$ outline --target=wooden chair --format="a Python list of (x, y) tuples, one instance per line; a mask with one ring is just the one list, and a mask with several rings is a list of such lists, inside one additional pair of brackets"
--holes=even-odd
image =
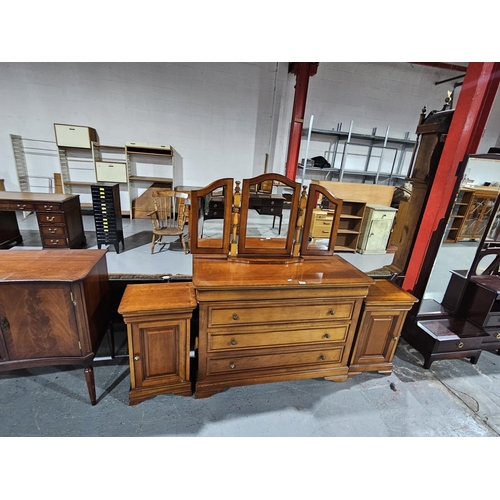
[(186, 205), (186, 201), (189, 197), (187, 193), (179, 192), (171, 190), (157, 190), (152, 192), (155, 209), (156, 210), (148, 214), (152, 222), (153, 230), (151, 252), (153, 255), (155, 243), (162, 245), (161, 251), (165, 245), (174, 241), (163, 241), (163, 237), (180, 238), (185, 254), (189, 252), (186, 242), (187, 235), (184, 234), (184, 226), (187, 220), (188, 210), (188, 205)]

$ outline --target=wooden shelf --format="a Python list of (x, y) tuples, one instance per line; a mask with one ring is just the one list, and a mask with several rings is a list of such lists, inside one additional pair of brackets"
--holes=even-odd
[(141, 176), (130, 176), (129, 179), (131, 181), (136, 181), (153, 182), (172, 183), (174, 179), (170, 178), (153, 177)]

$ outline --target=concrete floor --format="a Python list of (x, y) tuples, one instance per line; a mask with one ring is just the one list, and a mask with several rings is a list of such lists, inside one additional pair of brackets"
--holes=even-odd
[[(317, 379), (232, 388), (206, 399), (169, 395), (156, 396), (134, 407), (128, 406), (129, 374), (125, 331), (117, 328), (117, 344), (122, 357), (95, 361), (95, 374), (98, 403), (94, 408), (89, 401), (82, 367), (49, 367), (0, 373), (0, 436), (55, 437), (161, 437), (478, 437), (498, 437), (500, 433), (500, 356), (483, 351), (476, 366), (465, 360), (445, 360), (434, 362), (430, 370), (422, 369), (422, 356), (402, 340), (399, 345), (394, 360), (394, 370), (391, 375), (367, 374), (358, 375), (343, 383), (335, 383)], [(129, 273), (182, 275), (191, 274), (191, 255), (185, 255), (179, 245), (150, 256), (150, 221), (125, 219), (125, 250), (117, 254), (111, 246), (107, 255), (109, 273)], [(364, 271), (378, 268), (392, 261), (392, 254), (380, 255), (340, 254)], [(19, 221), (25, 244), (16, 248), (32, 249), (40, 247), (34, 217)], [(89, 248), (96, 247), (92, 217), (84, 216), (84, 222)], [(105, 341), (97, 356), (106, 358), (107, 345)], [(456, 268), (461, 263), (445, 258), (446, 265)]]

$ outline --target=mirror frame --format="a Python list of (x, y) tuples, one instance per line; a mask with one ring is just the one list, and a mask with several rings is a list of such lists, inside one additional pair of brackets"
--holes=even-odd
[[(189, 246), (192, 254), (215, 254), (228, 255), (230, 244), (230, 237), (233, 206), (233, 178), (224, 178), (215, 181), (200, 189), (191, 191), (191, 204), (188, 229), (189, 229)], [(224, 210), (222, 238), (211, 239), (207, 237), (206, 241), (220, 242), (220, 246), (200, 246), (199, 240), (204, 238), (199, 238), (198, 225), (198, 214), (200, 209), (199, 198), (204, 197), (216, 190), (221, 188), (224, 189)]]
[[(302, 231), (301, 255), (305, 256), (310, 255), (333, 255), (340, 221), (343, 201), (335, 196), (322, 185), (311, 183), (309, 187), (304, 223)], [(327, 249), (318, 249), (308, 246), (312, 220), (313, 210), (317, 208), (317, 202), (320, 194), (327, 199), (331, 203), (335, 204), (335, 215), (333, 220)]]
[[(289, 179), (281, 174), (273, 173), (268, 173), (247, 179), (243, 179), (242, 188), (241, 214), (238, 241), (238, 255), (260, 255), (283, 256), (288, 256), (292, 254), (293, 242), (298, 215), (298, 209), (300, 194), (300, 184)], [(286, 238), (282, 238), (284, 241), (284, 247), (254, 246), (249, 246), (248, 239), (246, 235), (248, 220), (249, 205), (251, 189), (251, 185), (258, 185), (270, 181), (275, 181), (293, 190), (290, 209), (289, 210), (290, 215), (288, 223), (288, 228)]]

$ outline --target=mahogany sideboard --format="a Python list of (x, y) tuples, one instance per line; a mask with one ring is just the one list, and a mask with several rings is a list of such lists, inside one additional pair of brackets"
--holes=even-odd
[[(105, 250), (62, 250), (55, 252), (48, 250), (17, 250), (13, 249), (3, 253), (0, 262), (0, 372), (42, 366), (83, 364), (85, 377), (92, 406), (97, 403), (92, 361), (110, 323), (109, 285)], [(66, 261), (71, 265), (60, 265)]]
[(36, 193), (0, 191), (0, 250), (22, 242), (22, 236), (19, 229), (15, 213), (17, 211), (34, 211), (36, 215), (43, 248), (77, 248), (85, 244), (86, 240), (84, 232), (79, 195), (74, 195), (43, 193)]

